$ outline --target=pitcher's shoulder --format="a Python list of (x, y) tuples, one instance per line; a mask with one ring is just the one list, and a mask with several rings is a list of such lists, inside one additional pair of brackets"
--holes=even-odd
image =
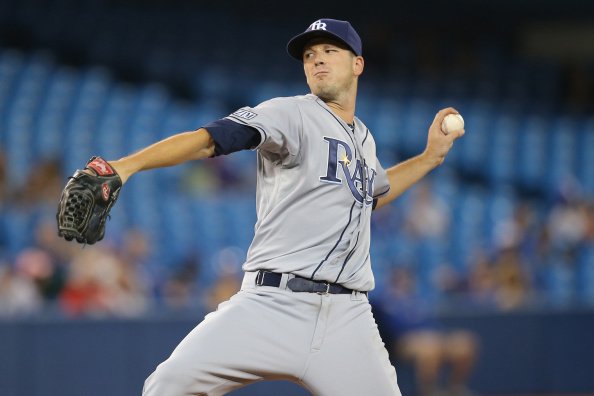
[(315, 101), (316, 97), (313, 95), (309, 94), (307, 95), (290, 96), (282, 97), (277, 97), (269, 99), (259, 104), (258, 107), (292, 107), (305, 104), (309, 102)]
[(293, 96), (281, 97), (276, 97), (263, 102), (256, 107), (256, 109), (272, 111), (278, 112), (280, 114), (293, 114), (303, 111), (311, 106), (316, 106), (317, 97), (313, 95), (310, 94), (306, 95)]

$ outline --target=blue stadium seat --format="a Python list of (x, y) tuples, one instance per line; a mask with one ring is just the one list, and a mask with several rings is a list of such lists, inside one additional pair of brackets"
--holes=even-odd
[(159, 232), (160, 239), (167, 254), (170, 265), (179, 264), (187, 254), (198, 242), (199, 236), (195, 234), (190, 210), (190, 206), (186, 197), (175, 196), (168, 194), (167, 198), (160, 201), (158, 205), (159, 216), (161, 217)]
[(517, 154), (518, 123), (517, 118), (508, 113), (504, 113), (494, 120), (494, 126), (491, 132), (492, 135), (491, 144), (487, 159), (489, 172), (488, 178), (495, 183), (510, 182), (513, 180), (515, 172), (515, 163), (518, 153)]
[(577, 177), (584, 187), (584, 192), (590, 196), (594, 196), (594, 119), (587, 120), (582, 123), (581, 132), (579, 135), (579, 142), (577, 150), (577, 158), (578, 162), (577, 169)]
[(495, 237), (495, 226), (504, 220), (513, 218), (517, 204), (517, 199), (514, 192), (513, 186), (509, 185), (502, 186), (501, 185), (497, 191), (492, 191), (483, 198), (486, 204), (486, 212), (487, 216), (483, 228), (483, 234), (488, 240), (493, 241)]
[(399, 146), (405, 134), (410, 133), (403, 126), (405, 114), (403, 112), (403, 105), (400, 101), (389, 99), (380, 100), (378, 104), (374, 103), (375, 111), (370, 113), (369, 117), (362, 118), (373, 135), (378, 147), (384, 150), (397, 150), (402, 148)]
[(421, 153), (425, 146), (427, 137), (427, 131), (435, 114), (435, 107), (426, 99), (418, 97), (416, 98), (411, 98), (410, 102), (403, 108), (404, 120), (402, 126), (402, 135), (400, 136), (402, 144), (401, 148), (410, 153)]
[(196, 78), (196, 90), (204, 97), (211, 99), (224, 99), (224, 93), (230, 92), (234, 89), (232, 83), (232, 72), (226, 69), (224, 66), (214, 64), (210, 67), (203, 65), (201, 72)]
[[(460, 109), (465, 120), (465, 130), (469, 132), (465, 134), (464, 138), (457, 141), (451, 153), (457, 153), (460, 158), (460, 163), (466, 171), (480, 174), (485, 172), (485, 162), (491, 148), (492, 130), (491, 126), (492, 122), (492, 117), (490, 109), (486, 108), (485, 104), (478, 102), (466, 109)], [(448, 155), (448, 164), (451, 158)]]
[(549, 146), (548, 120), (538, 116), (534, 116), (526, 120), (519, 138), (518, 169), (518, 181), (529, 188), (541, 188), (547, 181), (548, 175), (546, 171), (548, 160), (547, 150)]
[(33, 225), (34, 213), (27, 209), (13, 208), (9, 211), (4, 211), (0, 217), (2, 221), (2, 226), (4, 230), (3, 234), (7, 243), (6, 249), (8, 254), (12, 257), (25, 248), (31, 245), (33, 241)]
[(579, 296), (582, 303), (590, 305), (594, 305), (594, 245), (590, 244), (581, 249), (577, 261), (576, 276)]
[(450, 242), (450, 246), (448, 254), (455, 268), (462, 270), (466, 269), (468, 256), (472, 253), (473, 246), (481, 246), (484, 244), (485, 236), (482, 231), (487, 219), (486, 194), (482, 190), (474, 188), (473, 189), (463, 188), (460, 192), (457, 198), (453, 202), (453, 208), (450, 235), (456, 235)]
[(220, 203), (217, 198), (206, 198), (193, 200), (190, 205), (193, 222), (194, 235), (197, 239), (198, 244), (206, 257), (210, 256), (221, 247), (225, 232), (225, 226), (221, 220), (221, 214)]
[(552, 304), (555, 306), (567, 306), (575, 301), (576, 295), (576, 274), (571, 262), (570, 263), (566, 257), (560, 255), (551, 258), (547, 263), (544, 270), (545, 274), (545, 279), (547, 291), (547, 296)]
[(457, 171), (451, 167), (443, 166), (433, 172), (428, 177), (432, 185), (432, 188), (435, 195), (440, 198), (449, 205), (454, 202), (459, 198), (459, 194), (458, 189), (460, 182), (457, 177)]
[(13, 112), (13, 114), (7, 119), (7, 134), (5, 139), (7, 163), (10, 164), (6, 170), (9, 185), (18, 186), (24, 182), (23, 175), (28, 174), (33, 160), (30, 149), (33, 132), (32, 118), (28, 116), (26, 112)]
[(549, 185), (551, 189), (554, 189), (562, 183), (567, 177), (576, 177), (576, 165), (575, 165), (577, 149), (576, 138), (578, 132), (577, 125), (574, 121), (564, 117), (560, 117), (555, 121), (553, 130), (551, 132), (551, 139), (548, 151), (548, 158), (546, 171), (549, 176)]
[(227, 226), (228, 232), (225, 239), (226, 243), (236, 245), (247, 250), (252, 240), (254, 233), (254, 226), (256, 222), (256, 206), (254, 197), (247, 197), (229, 196), (224, 198), (225, 206), (223, 210), (224, 217), (224, 221)]

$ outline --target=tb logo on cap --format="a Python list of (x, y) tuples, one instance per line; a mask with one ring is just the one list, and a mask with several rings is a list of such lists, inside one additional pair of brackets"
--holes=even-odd
[(311, 24), (308, 30), (326, 30), (326, 23), (322, 22), (321, 20), (317, 20)]

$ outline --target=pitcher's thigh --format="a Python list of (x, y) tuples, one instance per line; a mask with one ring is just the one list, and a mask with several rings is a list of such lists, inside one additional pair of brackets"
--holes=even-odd
[(272, 332), (277, 331), (267, 318), (273, 315), (265, 312), (271, 310), (257, 301), (257, 297), (246, 295), (241, 292), (229, 301), (222, 303), (218, 310), (206, 316), (204, 320), (185, 337), (167, 360), (160, 364), (145, 382), (143, 396), (224, 395), (232, 390), (269, 376), (278, 376), (282, 372), (290, 371), (288, 367), (278, 360), (278, 356), (268, 345)]

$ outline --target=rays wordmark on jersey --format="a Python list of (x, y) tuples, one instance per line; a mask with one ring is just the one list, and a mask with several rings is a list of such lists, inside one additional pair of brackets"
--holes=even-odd
[(373, 188), (376, 174), (376, 170), (369, 167), (365, 162), (358, 159), (352, 165), (352, 151), (350, 147), (346, 142), (330, 137), (323, 137), (328, 146), (328, 151), (326, 175), (319, 177), (320, 181), (325, 183), (342, 184), (342, 180), (339, 174), (340, 170), (344, 177), (348, 187), (355, 200), (362, 204), (369, 205), (373, 204)]

